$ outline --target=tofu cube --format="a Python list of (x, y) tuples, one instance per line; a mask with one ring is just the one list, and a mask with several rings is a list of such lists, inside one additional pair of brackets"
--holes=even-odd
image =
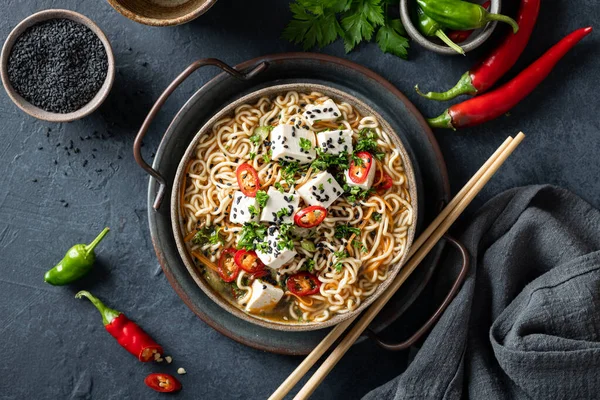
[(343, 115), (342, 114), (333, 100), (329, 99), (320, 105), (307, 105), (303, 114), (304, 118), (311, 127), (315, 122), (320, 121), (334, 121)]
[(336, 130), (334, 131), (326, 131), (317, 133), (317, 141), (318, 145), (324, 153), (335, 155), (342, 153), (353, 153), (352, 136), (352, 130)]
[(267, 229), (266, 239), (268, 246), (268, 248), (265, 253), (258, 249), (256, 251), (258, 257), (265, 265), (272, 269), (279, 269), (286, 263), (293, 259), (297, 253), (293, 250), (285, 249), (279, 250), (277, 245), (279, 240), (279, 232), (278, 227), (272, 226)]
[(246, 196), (240, 191), (236, 191), (234, 195), (230, 215), (230, 222), (238, 224), (243, 224), (247, 222), (254, 221), (258, 221), (258, 215), (252, 216), (249, 211), (249, 207), (252, 205), (258, 209), (257, 201), (256, 198)]
[[(279, 125), (271, 131), (270, 136), (272, 155), (272, 159), (278, 161), (294, 161), (303, 164), (309, 163), (316, 158), (316, 153), (315, 149), (316, 143), (315, 137), (313, 132), (305, 129), (299, 128), (293, 125)], [(306, 143), (310, 143), (310, 148), (306, 148)], [(305, 144), (305, 149), (300, 145), (303, 143)]]
[(282, 297), (284, 293), (282, 289), (276, 287), (269, 283), (256, 278), (252, 284), (252, 294), (246, 306), (246, 311), (251, 312), (267, 311), (275, 307)]
[(325, 171), (318, 174), (298, 189), (298, 193), (307, 204), (320, 206), (327, 208), (339, 198), (343, 194), (343, 190), (337, 182), (332, 174)]
[(375, 175), (376, 169), (375, 161), (374, 160), (369, 171), (367, 177), (364, 182), (360, 183), (356, 183), (352, 181), (349, 174), (349, 170), (345, 170), (345, 177), (346, 183), (350, 186), (355, 186), (359, 187), (364, 190), (366, 190), (370, 189), (374, 182)]
[[(288, 193), (282, 193), (278, 190), (270, 186), (267, 193), (269, 197), (265, 206), (261, 213), (260, 221), (261, 221), (279, 224), (286, 223), (293, 223), (293, 216), (298, 208), (300, 198), (293, 189)], [(287, 210), (285, 215), (280, 216), (276, 215), (283, 209)]]

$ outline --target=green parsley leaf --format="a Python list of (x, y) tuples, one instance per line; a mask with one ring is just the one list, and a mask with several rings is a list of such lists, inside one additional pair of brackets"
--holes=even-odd
[(296, 44), (301, 44), (304, 50), (308, 50), (316, 45), (321, 48), (335, 41), (343, 32), (335, 14), (346, 8), (346, 5), (333, 4), (333, 1), (305, 0), (299, 0), (289, 5), (293, 15), (292, 19), (283, 32), (282, 37)]
[(311, 272), (311, 274), (314, 270), (315, 264), (315, 260), (313, 259), (308, 259), (305, 264), (307, 267), (308, 272)]
[(274, 187), (282, 193), (285, 193), (285, 189), (284, 188), (281, 184), (280, 182), (275, 182)]
[(371, 217), (374, 221), (379, 222), (382, 220), (382, 214), (375, 212), (374, 211), (371, 215)]
[(259, 212), (259, 211), (254, 205), (250, 205), (248, 208), (249, 211), (251, 216), (254, 217), (258, 216)]
[(345, 238), (349, 238), (352, 234), (359, 235), (360, 235), (361, 232), (359, 228), (353, 227), (349, 225), (337, 225), (336, 224), (335, 229), (334, 237), (340, 239)]
[(279, 163), (282, 167), (282, 177), (285, 181), (289, 187), (294, 185), (296, 181), (295, 176), (301, 173), (307, 169), (307, 166), (302, 166), (297, 162), (291, 162), (283, 161)]
[(343, 264), (341, 262), (337, 262), (339, 263), (336, 263), (334, 267), (337, 272), (341, 272), (343, 268)]
[(321, 184), (319, 184), (318, 189), (320, 190), (324, 190), (324, 186), (321, 182)]
[(345, 13), (341, 23), (346, 33), (343, 37), (346, 52), (350, 52), (353, 48), (363, 40), (370, 41), (373, 35), (375, 27), (383, 25), (385, 21), (384, 16), (383, 9), (380, 4), (380, 0), (359, 0), (353, 2), (352, 7)]
[(247, 250), (254, 250), (256, 247), (255, 241), (260, 242), (264, 241), (266, 234), (267, 229), (264, 225), (254, 222), (246, 222), (242, 228), (238, 237), (237, 248), (243, 248)]
[(265, 163), (269, 163), (271, 161), (272, 155), (272, 151), (270, 148), (265, 155), (264, 153), (263, 157), (262, 155), (263, 161)]
[(340, 251), (338, 251), (334, 252), (334, 256), (339, 259), (346, 258), (348, 257), (348, 253), (344, 250)]
[(300, 144), (301, 149), (307, 151), (311, 150), (312, 146), (312, 145), (311, 141), (305, 138), (300, 138), (299, 144)]
[(369, 197), (375, 190), (372, 188), (365, 190), (357, 186), (352, 186), (345, 184), (343, 187), (346, 195), (346, 199), (351, 203), (356, 203)]
[(290, 215), (290, 211), (289, 208), (285, 207), (280, 209), (276, 212), (277, 219), (278, 218), (282, 218), (282, 217)]
[(365, 245), (360, 241), (356, 239), (355, 238), (352, 242), (353, 247), (359, 249), (364, 253), (368, 252), (367, 251), (367, 249)]
[(410, 47), (408, 39), (404, 36), (406, 33), (400, 19), (393, 19), (387, 21), (386, 25), (382, 26), (378, 31), (376, 37), (376, 41), (382, 52), (389, 53), (404, 59), (408, 59), (408, 48)]
[(269, 196), (266, 192), (262, 190), (258, 190), (256, 195), (256, 199), (258, 204), (261, 208), (264, 208), (269, 198)]
[(349, 168), (348, 155), (347, 153), (341, 152), (336, 155), (329, 154), (324, 152), (321, 148), (317, 148), (316, 152), (317, 156), (315, 160), (311, 163), (312, 168), (320, 171), (324, 171), (330, 169), (344, 170)]
[(256, 152), (250, 152), (249, 155), (250, 160), (254, 160), (256, 156)]
[(221, 228), (220, 226), (208, 226), (198, 230), (191, 240), (193, 244), (199, 245), (224, 243), (224, 241), (220, 236), (219, 232)]

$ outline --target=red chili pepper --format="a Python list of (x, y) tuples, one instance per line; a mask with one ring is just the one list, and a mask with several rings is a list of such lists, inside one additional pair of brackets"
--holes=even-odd
[(517, 22), (519, 26), (519, 31), (514, 35), (511, 31), (505, 38), (502, 43), (485, 58), (478, 63), (474, 68), (464, 74), (453, 88), (445, 92), (440, 93), (436, 92), (423, 93), (419, 90), (418, 85), (414, 87), (420, 95), (430, 99), (443, 101), (452, 99), (460, 95), (465, 94), (475, 95), (483, 93), (492, 87), (516, 62), (522, 53), (528, 43), (539, 13), (540, 4), (540, 0), (522, 0), (517, 18)]
[(254, 167), (247, 163), (244, 163), (237, 167), (236, 171), (236, 175), (239, 187), (243, 194), (249, 197), (256, 197), (257, 192), (259, 188), (259, 179), (258, 174)]
[(163, 348), (158, 344), (145, 332), (136, 324), (130, 320), (122, 313), (116, 310), (107, 307), (97, 298), (87, 291), (80, 291), (74, 296), (77, 298), (85, 297), (89, 299), (99, 311), (101, 313), (104, 325), (107, 331), (117, 340), (120, 345), (143, 362), (153, 361), (154, 353), (163, 354)]
[(429, 125), (433, 127), (454, 129), (458, 128), (474, 126), (496, 118), (506, 113), (536, 88), (548, 75), (559, 60), (583, 38), (592, 31), (592, 26), (576, 30), (557, 43), (542, 56), (513, 79), (496, 90), (452, 106), (439, 116), (428, 120)]
[(260, 272), (264, 269), (264, 265), (257, 255), (255, 251), (249, 251), (242, 249), (236, 252), (234, 258), (236, 264), (242, 269), (247, 272), (251, 274), (256, 274)]
[(361, 184), (366, 181), (370, 170), (373, 164), (373, 159), (370, 153), (362, 151), (358, 153), (355, 156), (361, 160), (361, 164), (359, 165), (352, 160), (349, 167), (348, 175), (353, 183)]
[(164, 373), (152, 373), (147, 376), (144, 381), (147, 386), (158, 392), (166, 393), (170, 393), (175, 392), (181, 390), (182, 386), (180, 382), (176, 378), (171, 375)]
[(297, 226), (304, 228), (312, 228), (320, 224), (325, 218), (327, 214), (327, 210), (323, 207), (319, 206), (309, 206), (297, 212), (294, 217), (294, 221)]
[(296, 274), (289, 277), (286, 284), (289, 291), (298, 296), (305, 296), (315, 294), (320, 291), (319, 290), (321, 283), (315, 276), (307, 272), (301, 272)]
[(391, 176), (385, 172), (383, 172), (383, 178), (381, 178), (381, 173), (379, 169), (378, 169), (375, 176), (375, 182), (381, 182), (375, 186), (375, 190), (379, 193), (383, 193), (385, 191), (389, 189), (393, 186), (393, 180)]
[(239, 273), (239, 267), (235, 261), (235, 254), (237, 250), (233, 248), (229, 248), (224, 250), (221, 254), (218, 265), (218, 273), (224, 282), (230, 282), (234, 281), (237, 277)]
[[(475, 30), (451, 30), (447, 32), (447, 35), (453, 42), (458, 43), (464, 42), (474, 31)], [(482, 7), (487, 10), (490, 6), (491, 5), (491, 1), (487, 1), (481, 5), (483, 6)]]

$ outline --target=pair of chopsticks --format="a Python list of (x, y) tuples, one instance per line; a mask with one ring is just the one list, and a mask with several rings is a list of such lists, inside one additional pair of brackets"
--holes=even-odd
[(289, 392), (308, 371), (350, 326), (357, 318), (358, 321), (325, 360), (294, 398), (295, 400), (306, 399), (310, 396), (333, 368), (369, 325), (380, 311), (452, 225), (500, 167), (524, 139), (525, 135), (521, 131), (515, 138), (509, 137), (504, 142), (493, 154), (425, 230), (414, 242), (410, 249), (408, 260), (392, 283), (382, 294), (362, 315), (351, 318), (337, 325), (315, 348), (269, 398), (269, 400), (279, 400), (284, 398)]

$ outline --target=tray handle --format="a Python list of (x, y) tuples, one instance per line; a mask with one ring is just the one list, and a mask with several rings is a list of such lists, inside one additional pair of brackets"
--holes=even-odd
[(407, 349), (419, 340), (438, 320), (451, 302), (462, 285), (469, 269), (470, 263), (470, 256), (464, 245), (456, 239), (448, 235), (444, 235), (444, 239), (456, 248), (459, 252), (463, 260), (461, 270), (450, 291), (442, 303), (435, 312), (424, 324), (420, 329), (409, 338), (403, 342), (395, 343), (387, 342), (371, 329), (367, 329), (366, 333), (369, 338), (375, 341), (376, 344), (385, 349), (391, 351), (398, 351)]
[(136, 136), (133, 147), (134, 158), (138, 165), (152, 177), (158, 181), (159, 187), (153, 206), (155, 210), (159, 209), (165, 194), (167, 185), (163, 176), (143, 159), (141, 152), (142, 142), (148, 130), (151, 123), (160, 110), (168, 98), (182, 82), (188, 78), (194, 71), (206, 66), (215, 66), (236, 78), (243, 80), (251, 79), (268, 67), (268, 62), (262, 62), (246, 72), (241, 72), (217, 59), (211, 58), (197, 60), (189, 65), (163, 92), (154, 104), (149, 112)]

